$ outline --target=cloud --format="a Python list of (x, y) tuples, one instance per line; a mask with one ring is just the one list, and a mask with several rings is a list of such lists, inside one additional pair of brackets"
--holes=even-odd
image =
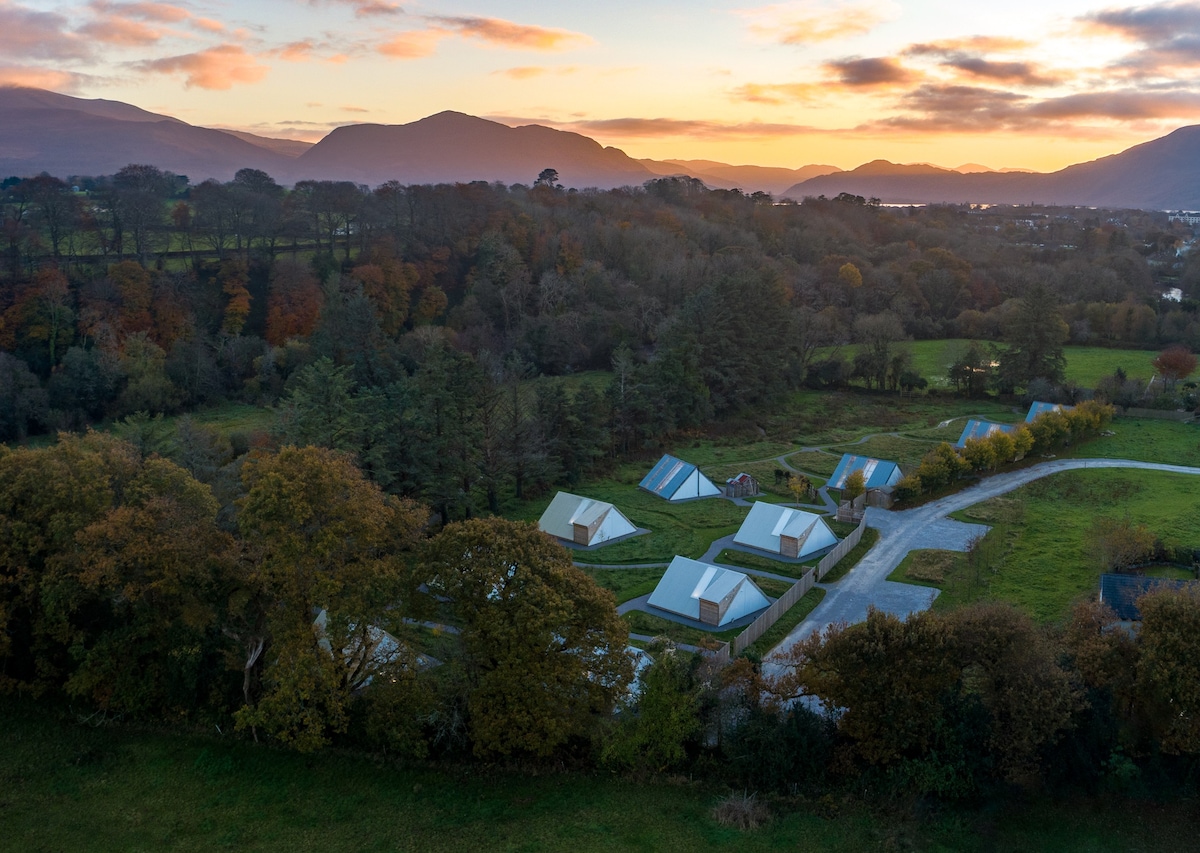
[(23, 58), (33, 59), (66, 60), (87, 58), (91, 52), (86, 40), (71, 32), (68, 19), (61, 14), (34, 10), (7, 0), (0, 0), (0, 56), (10, 59)]
[(372, 111), (368, 109), (356, 106), (343, 106), (339, 109), (344, 112), (355, 113), (368, 113)]
[(24, 66), (0, 65), (0, 87), (28, 87), (45, 89), (61, 92), (75, 92), (90, 79), (87, 75), (83, 75), (61, 70)]
[[(613, 119), (585, 120), (556, 124), (561, 129), (567, 129), (586, 134), (594, 134), (623, 138), (687, 137), (700, 139), (767, 138), (805, 133), (818, 132), (815, 128), (804, 125), (756, 122), (733, 123), (716, 121), (626, 117)], [(535, 123), (548, 125), (552, 124), (543, 120)]]
[(1086, 27), (1097, 32), (1114, 34), (1133, 41), (1150, 44), (1159, 44), (1174, 40), (1182, 35), (1197, 33), (1200, 29), (1200, 4), (1192, 2), (1173, 2), (1127, 8), (1113, 8), (1087, 14), (1078, 18)]
[(167, 3), (145, 2), (112, 2), (112, 0), (93, 0), (87, 6), (98, 19), (96, 25), (110, 27), (142, 21), (163, 25), (184, 24), (205, 32), (222, 32), (225, 28), (224, 24), (213, 19), (198, 17), (184, 7)]
[(78, 34), (108, 44), (125, 47), (151, 45), (162, 39), (162, 31), (135, 20), (114, 17), (88, 22), (79, 28)]
[(267, 75), (268, 67), (261, 64), (240, 45), (223, 44), (194, 53), (139, 62), (134, 64), (137, 68), (148, 72), (185, 75), (185, 86), (214, 90), (227, 90), (238, 84), (248, 84), (257, 82)]
[(378, 46), (378, 51), (385, 56), (398, 59), (414, 59), (426, 57), (434, 53), (439, 42), (445, 34), (437, 31), (427, 30), (414, 30), (396, 34), (389, 40)]
[(985, 58), (982, 53), (1013, 51), (1032, 47), (1026, 43), (1014, 40), (995, 40), (976, 37), (957, 41), (947, 41), (912, 45), (903, 52), (908, 57), (933, 58), (941, 68), (955, 72), (956, 76), (964, 76), (980, 80), (1002, 82), (1011, 85), (1030, 87), (1043, 87), (1059, 85), (1067, 79), (1063, 73), (1050, 71), (1035, 63), (1024, 61), (1001, 61)]
[(525, 80), (550, 75), (564, 76), (574, 74), (580, 70), (577, 66), (554, 67), (540, 66), (520, 66), (492, 71), (490, 76), (506, 76), (515, 80)]
[(1156, 91), (1139, 88), (1070, 94), (1051, 98), (1037, 99), (1011, 91), (959, 85), (923, 85), (900, 99), (904, 112), (867, 124), (864, 128), (885, 128), (931, 132), (977, 132), (1028, 131), (1043, 134), (1086, 134), (1085, 122), (1098, 122), (1107, 125), (1166, 120), (1186, 120), (1200, 117), (1200, 93), (1182, 89)]
[(430, 16), (429, 20), (439, 29), (444, 29), (464, 37), (478, 39), (490, 44), (507, 48), (546, 51), (564, 50), (577, 45), (592, 43), (590, 37), (583, 34), (564, 30), (515, 23), (501, 19), (470, 16), (449, 17), (445, 16)]
[(901, 65), (897, 60), (890, 58), (853, 58), (834, 61), (825, 64), (826, 71), (832, 74), (840, 85), (851, 88), (890, 88), (906, 85), (919, 78), (919, 75)]
[(735, 100), (774, 105), (779, 105), (789, 102), (813, 102), (826, 93), (826, 87), (818, 83), (799, 83), (767, 84), (747, 83), (732, 90), (731, 94)]
[(376, 48), (384, 56), (400, 59), (416, 59), (432, 55), (441, 41), (453, 37), (476, 39), (491, 45), (513, 49), (548, 51), (564, 50), (576, 45), (590, 43), (591, 39), (585, 35), (564, 30), (519, 24), (495, 18), (431, 16), (424, 18), (431, 25), (424, 29), (403, 31), (395, 34)]
[[(386, 0), (328, 0), (331, 4), (353, 7), (357, 18), (404, 15), (406, 11), (400, 4)], [(318, 6), (326, 4), (320, 0), (309, 0), (309, 5)]]
[(735, 13), (748, 21), (748, 29), (756, 38), (787, 45), (801, 45), (849, 38), (868, 33), (880, 24), (895, 17), (897, 7), (891, 2), (815, 2), (811, 0), (792, 2), (736, 11)]

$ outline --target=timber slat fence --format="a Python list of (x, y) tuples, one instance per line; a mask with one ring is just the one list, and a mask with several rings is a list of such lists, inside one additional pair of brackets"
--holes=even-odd
[(859, 544), (866, 526), (865, 517), (850, 535), (823, 558), (815, 569), (810, 570), (736, 637), (730, 642), (725, 643), (711, 653), (712, 660), (720, 666), (725, 665), (763, 635), (822, 578), (850, 551)]

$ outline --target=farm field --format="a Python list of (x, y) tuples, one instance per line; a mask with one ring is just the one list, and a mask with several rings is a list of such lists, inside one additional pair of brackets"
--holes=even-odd
[(894, 580), (937, 587), (943, 591), (934, 602), (935, 609), (951, 609), (983, 598), (1011, 602), (1044, 623), (1064, 619), (1073, 602), (1095, 594), (1102, 569), (1090, 553), (1088, 532), (1097, 517), (1129, 518), (1136, 523), (1145, 523), (1166, 545), (1200, 547), (1200, 529), (1195, 524), (1200, 515), (1200, 485), (1195, 477), (1157, 472), (1107, 469), (1068, 472), (1048, 477), (953, 515), (960, 520), (992, 526), (975, 561), (951, 552), (913, 552), (890, 577)]
[(170, 734), (113, 725), (97, 728), (63, 720), (43, 705), (5, 700), (0, 709), (7, 747), (0, 751), (0, 777), (4, 782), (4, 847), (24, 851), (77, 850), (104, 851), (151, 850), (339, 851), (378, 850), (449, 851), (478, 849), (524, 851), (729, 851), (905, 849), (975, 851), (1139, 849), (1145, 851), (1188, 849), (1194, 834), (1194, 804), (1185, 800), (1163, 804), (1087, 801), (1055, 802), (1045, 797), (1014, 805), (993, 804), (984, 812), (941, 810), (919, 820), (903, 813), (874, 811), (834, 798), (823, 812), (795, 801), (775, 802), (776, 817), (762, 829), (746, 833), (717, 825), (711, 811), (723, 791), (694, 780), (677, 779), (636, 783), (604, 774), (553, 772), (537, 775), (478, 765), (410, 767), (347, 753), (306, 756), (217, 736)]

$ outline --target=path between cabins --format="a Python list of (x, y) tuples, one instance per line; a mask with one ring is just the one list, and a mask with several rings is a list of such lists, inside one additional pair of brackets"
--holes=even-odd
[(779, 659), (802, 640), (834, 623), (864, 621), (870, 606), (901, 616), (928, 608), (939, 590), (888, 581), (887, 577), (911, 550), (930, 548), (964, 551), (973, 537), (987, 532), (988, 526), (962, 523), (948, 518), (949, 514), (1013, 490), (1042, 477), (1071, 470), (1098, 468), (1130, 468), (1200, 476), (1200, 468), (1116, 459), (1064, 459), (1044, 462), (1025, 469), (994, 475), (962, 491), (910, 510), (893, 511), (867, 508), (867, 525), (880, 531), (880, 540), (842, 580), (825, 586), (827, 594), (820, 604), (772, 650), (763, 667), (765, 674), (780, 676), (787, 668)]

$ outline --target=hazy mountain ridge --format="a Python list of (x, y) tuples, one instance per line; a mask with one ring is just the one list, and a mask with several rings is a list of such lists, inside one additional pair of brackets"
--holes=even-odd
[(316, 177), (376, 184), (394, 180), (407, 184), (479, 181), (531, 184), (544, 168), (557, 169), (563, 186), (608, 188), (627, 185), (639, 185), (655, 174), (617, 148), (606, 148), (586, 136), (535, 125), (512, 127), (450, 110), (411, 123), (398, 125), (358, 124), (337, 128), (298, 158), (288, 173), (293, 180)]
[(846, 193), (898, 203), (977, 202), (1019, 204), (1028, 203), (1159, 209), (1200, 209), (1200, 126), (1191, 126), (1112, 155), (1050, 173), (1036, 173), (966, 164), (953, 170), (923, 163), (903, 165), (877, 159), (846, 172), (823, 164), (794, 169), (729, 164), (708, 160), (638, 160), (583, 135), (536, 125), (513, 127), (452, 111), (400, 125), (358, 124), (339, 127), (315, 144), (201, 127), (117, 101), (76, 98), (38, 89), (11, 87), (0, 90), (0, 176), (31, 176), (43, 171), (60, 176), (112, 174), (129, 163), (145, 163), (188, 176), (195, 184), (209, 177), (227, 181), (242, 167), (260, 168), (285, 184), (306, 179), (348, 180), (373, 185), (395, 180), (405, 184), (473, 181), (531, 184), (545, 167), (557, 170), (563, 186), (608, 188), (641, 184), (655, 176), (687, 174), (715, 188), (737, 188), (795, 198)]
[(1200, 209), (1200, 126), (1189, 126), (1119, 153), (1047, 173), (1005, 171), (965, 174), (936, 168), (922, 174), (881, 160), (853, 170), (814, 178), (791, 186), (783, 195), (794, 199), (822, 195), (830, 197), (846, 192), (891, 203), (965, 203), (1046, 204), (1153, 209)]

